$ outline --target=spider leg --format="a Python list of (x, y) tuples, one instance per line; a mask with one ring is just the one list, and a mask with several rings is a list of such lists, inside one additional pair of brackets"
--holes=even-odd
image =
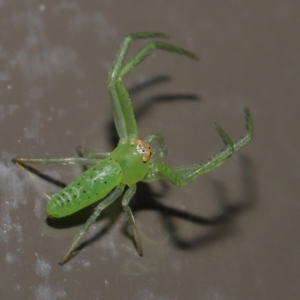
[(81, 146), (77, 146), (76, 149), (77, 152), (79, 156), (85, 158), (98, 159), (100, 160), (105, 159), (111, 154), (108, 152), (99, 152), (93, 151), (89, 149), (85, 148)]
[(168, 150), (165, 143), (164, 138), (159, 134), (151, 134), (146, 137), (145, 140), (146, 143), (150, 143), (155, 140), (156, 141), (157, 141), (160, 147), (159, 152), (158, 154), (160, 158), (167, 156), (168, 152)]
[(150, 42), (143, 47), (127, 62), (123, 66), (123, 62), (129, 46), (133, 40), (152, 38), (167, 38), (168, 36), (162, 33), (144, 32), (142, 33), (136, 33), (126, 36), (121, 45), (108, 77), (108, 89), (113, 112), (115, 125), (120, 139), (120, 143), (127, 142), (132, 139), (136, 139), (138, 134), (136, 122), (131, 102), (124, 83), (122, 79), (141, 61), (156, 48), (159, 49), (184, 55), (190, 58), (197, 59), (196, 55), (182, 48), (169, 44), (156, 41)]
[(132, 228), (133, 235), (134, 241), (136, 245), (138, 253), (138, 254), (142, 256), (143, 254), (142, 244), (141, 241), (138, 230), (136, 226), (135, 220), (132, 212), (129, 206), (129, 203), (136, 191), (136, 185), (129, 187), (126, 191), (122, 200), (122, 204), (123, 208), (126, 213), (130, 224)]
[(138, 51), (128, 62), (126, 62), (122, 68), (121, 66), (118, 77), (122, 78), (128, 74), (131, 70), (133, 68), (145, 58), (155, 49), (159, 49), (165, 51), (171, 52), (186, 56), (187, 57), (193, 59), (198, 60), (198, 56), (193, 53), (182, 48), (168, 43), (157, 41), (151, 41), (153, 42), (149, 42)]
[(110, 155), (110, 153), (94, 152), (90, 150), (84, 148), (80, 146), (79, 145), (76, 149), (76, 150), (80, 157), (58, 158), (16, 158), (12, 159), (12, 162), (21, 167), (23, 166), (21, 165), (34, 164), (51, 164), (72, 165), (82, 165), (91, 166), (96, 164)]
[(59, 263), (61, 265), (67, 262), (71, 257), (75, 255), (74, 251), (75, 251), (79, 243), (85, 234), (96, 220), (102, 211), (111, 204), (121, 195), (123, 191), (125, 186), (124, 184), (121, 184), (115, 188), (110, 194), (110, 195), (103, 200), (100, 201), (93, 213), (86, 222), (80, 231), (74, 238), (71, 245), (67, 250), (62, 258)]
[(93, 165), (97, 164), (100, 160), (95, 158), (75, 157), (72, 157), (68, 158), (50, 158), (52, 159), (44, 158), (39, 159), (29, 158), (18, 158), (12, 159), (12, 162), (19, 166), (30, 164), (51, 164), (72, 165)]
[(234, 153), (240, 149), (248, 143), (253, 137), (253, 124), (250, 112), (247, 107), (244, 110), (246, 118), (246, 128), (247, 132), (246, 135), (234, 143), (231, 140), (227, 133), (223, 130), (221, 126), (216, 125), (216, 129), (225, 144), (225, 148), (201, 164), (196, 164), (188, 166), (171, 167), (161, 161), (156, 164), (156, 170), (146, 175), (143, 181), (148, 182), (154, 181), (156, 180), (167, 179), (175, 185), (178, 186), (182, 186), (192, 182), (202, 175), (213, 170), (218, 167), (222, 164)]
[(113, 64), (110, 72), (109, 75), (110, 81), (114, 78), (118, 77), (119, 70), (123, 62), (126, 55), (131, 42), (134, 40), (144, 39), (153, 38), (158, 38), (167, 39), (168, 37), (169, 36), (163, 33), (153, 32), (139, 32), (137, 33), (132, 33), (128, 35), (124, 38), (122, 43), (116, 56), (116, 58)]

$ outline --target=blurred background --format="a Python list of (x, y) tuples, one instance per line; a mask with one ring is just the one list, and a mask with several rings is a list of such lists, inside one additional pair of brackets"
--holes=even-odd
[[(0, 299), (239, 299), (300, 299), (299, 217), (300, 209), (299, 161), (300, 55), (300, 36), (299, 1), (198, 1), (154, 0), (150, 1), (64, 0), (47, 1), (29, 0), (0, 1), (0, 7), (0, 221)], [(126, 219), (119, 200), (107, 209), (90, 230), (80, 252), (68, 263), (62, 267), (56, 264), (94, 208), (90, 207), (68, 218), (48, 222), (45, 212), (47, 198), (84, 171), (79, 166), (35, 166), (47, 179), (16, 167), (10, 160), (15, 157), (38, 158), (75, 157), (77, 145), (100, 151), (110, 151), (115, 147), (116, 139), (107, 92), (107, 74), (125, 34), (138, 31), (160, 31), (170, 35), (170, 42), (197, 53), (201, 57), (198, 62), (173, 54), (157, 50), (133, 70), (125, 79), (136, 113), (141, 139), (151, 133), (159, 133), (164, 136), (169, 150), (168, 163), (175, 166), (201, 162), (222, 149), (223, 145), (213, 126), (214, 122), (221, 124), (234, 141), (245, 134), (243, 107), (249, 107), (254, 119), (255, 136), (252, 142), (236, 154), (221, 167), (185, 187), (177, 188), (168, 183), (139, 184), (137, 194), (131, 204), (143, 242), (144, 257), (138, 256), (126, 224)], [(131, 47), (128, 56), (133, 55), (146, 41), (136, 41)]]

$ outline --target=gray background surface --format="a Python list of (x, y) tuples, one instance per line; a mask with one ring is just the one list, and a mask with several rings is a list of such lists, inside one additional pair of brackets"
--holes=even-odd
[[(300, 243), (299, 236), (300, 190), (299, 177), (300, 37), (299, 0), (277, 1), (178, 1), (174, 0), (130, 1), (42, 1), (26, 0), (10, 1), (0, 0), (0, 144), (1, 150), (0, 173), (0, 299), (255, 299), (300, 299), (299, 258)], [(79, 254), (63, 267), (57, 265), (58, 260), (92, 210), (88, 209), (73, 217), (48, 225), (45, 218), (46, 194), (51, 195), (60, 188), (20, 169), (9, 161), (14, 157), (63, 157), (76, 156), (75, 145), (106, 151), (112, 149), (112, 117), (107, 94), (107, 74), (120, 43), (127, 33), (146, 30), (162, 31), (171, 35), (171, 42), (198, 53), (201, 58), (198, 63), (173, 54), (156, 51), (126, 78), (138, 116), (140, 137), (155, 132), (163, 134), (169, 149), (168, 164), (177, 165), (201, 162), (223, 147), (213, 127), (214, 122), (221, 123), (234, 140), (245, 134), (242, 107), (248, 106), (253, 114), (255, 129), (255, 139), (219, 169), (182, 188), (159, 184), (139, 185), (139, 192), (132, 205), (143, 240), (144, 258), (139, 257), (130, 238), (124, 232), (125, 219), (120, 203), (116, 203), (105, 212), (86, 237), (90, 241)], [(68, 166), (44, 166), (37, 169), (66, 184), (80, 174), (81, 168)], [(144, 43), (137, 42), (131, 49), (130, 54)]]

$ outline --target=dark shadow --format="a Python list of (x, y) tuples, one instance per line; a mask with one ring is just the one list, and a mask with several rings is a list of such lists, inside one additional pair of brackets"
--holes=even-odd
[[(235, 233), (236, 228), (235, 223), (238, 216), (254, 207), (258, 197), (258, 191), (253, 164), (246, 156), (241, 156), (241, 171), (242, 169), (241, 184), (242, 188), (240, 197), (234, 201), (228, 196), (228, 192), (224, 184), (215, 180), (211, 181), (215, 195), (214, 199), (219, 203), (221, 213), (209, 218), (202, 217), (198, 214), (183, 211), (167, 206), (160, 202), (167, 194), (171, 186), (170, 184), (164, 181), (160, 182), (161, 188), (159, 192), (154, 192), (149, 184), (139, 182), (136, 194), (130, 205), (134, 214), (139, 211), (150, 210), (158, 212), (161, 216), (161, 221), (175, 246), (184, 250), (192, 249), (199, 246), (203, 247), (215, 241)], [(118, 219), (122, 212), (121, 201), (117, 201), (106, 210), (101, 219), (108, 218), (109, 220), (103, 228), (96, 234), (79, 245), (76, 251), (76, 253), (81, 249), (95, 242), (108, 232), (111, 227)], [(178, 235), (179, 229), (174, 222), (176, 218), (192, 223), (201, 227), (199, 235), (189, 239)], [(125, 222), (123, 229), (123, 233), (132, 240), (133, 246), (134, 244), (131, 231)]]
[(66, 187), (66, 184), (50, 176), (45, 174), (37, 169), (23, 163), (17, 162), (16, 164), (15, 159), (12, 159), (12, 162), (17, 166), (24, 169), (29, 172), (35, 175), (41, 179), (46, 181), (60, 188), (62, 188)]
[[(165, 205), (159, 201), (166, 197), (172, 185), (165, 181), (160, 181), (160, 190), (154, 192), (150, 184), (139, 182), (136, 194), (130, 205), (134, 214), (139, 211), (150, 210), (158, 212), (161, 216), (161, 221), (175, 246), (185, 250), (192, 249), (198, 246), (204, 246), (214, 241), (229, 235), (235, 232), (235, 225), (236, 217), (254, 207), (258, 197), (258, 191), (253, 164), (246, 156), (241, 156), (241, 171), (242, 169), (241, 184), (242, 188), (240, 197), (233, 202), (228, 195), (228, 191), (223, 183), (215, 180), (210, 180), (216, 197), (213, 197), (218, 203), (221, 213), (209, 218), (202, 217), (198, 214), (183, 211)], [(121, 201), (115, 201), (109, 208), (104, 211), (99, 219), (107, 221), (97, 233), (80, 244), (73, 256), (87, 246), (102, 238), (118, 220), (123, 212)], [(48, 224), (52, 227), (62, 229), (84, 224), (99, 202), (98, 202), (82, 210), (67, 217), (59, 219), (47, 219)], [(189, 239), (178, 235), (179, 229), (174, 223), (177, 218), (201, 226), (201, 234)], [(131, 230), (128, 230), (126, 222), (123, 227), (123, 233), (132, 240)], [(40, 178), (48, 180), (49, 176), (45, 175)], [(40, 172), (34, 171), (37, 176)], [(56, 181), (50, 178), (51, 183)]]
[(162, 84), (166, 82), (170, 81), (170, 77), (165, 75), (159, 75), (149, 79), (145, 80), (143, 83), (139, 83), (132, 86), (133, 87), (128, 88), (128, 93), (129, 93), (131, 97), (143, 91), (159, 84)]
[[(171, 185), (162, 181), (165, 185), (159, 194), (154, 194), (148, 184), (139, 184), (135, 202), (131, 206), (134, 213), (141, 210), (153, 210), (159, 212), (161, 216), (161, 220), (170, 236), (174, 245), (182, 249), (191, 249), (199, 246), (203, 246), (215, 240), (235, 232), (235, 226), (232, 226), (236, 219), (236, 217), (254, 207), (258, 197), (258, 191), (254, 169), (252, 162), (245, 156), (241, 156), (241, 171), (242, 169), (241, 184), (242, 188), (240, 197), (234, 201), (228, 196), (228, 192), (224, 184), (215, 180), (211, 181), (215, 195), (214, 199), (219, 203), (221, 213), (209, 218), (205, 218), (193, 213), (181, 211), (165, 205), (159, 202), (158, 199), (165, 196)], [(179, 230), (174, 222), (176, 218), (201, 226), (201, 233), (190, 240), (178, 235)], [(128, 236), (129, 235), (127, 230), (125, 225), (124, 230)], [(203, 234), (203, 227), (205, 229)]]
[[(160, 75), (162, 76), (157, 76), (144, 82), (135, 85), (128, 89), (129, 94), (133, 103), (134, 111), (137, 123), (146, 113), (149, 113), (149, 110), (153, 108), (156, 103), (170, 102), (179, 101), (196, 101), (202, 99), (198, 96), (193, 94), (172, 94), (154, 95), (142, 101), (144, 102), (137, 104), (139, 105), (134, 105), (135, 101), (139, 93), (140, 93), (146, 89), (150, 88), (156, 85), (164, 83), (170, 80), (169, 76)], [(114, 123), (113, 118), (107, 125), (108, 138), (111, 145), (114, 149), (117, 146), (119, 139)]]
[[(213, 197), (217, 202), (220, 208), (221, 213), (209, 218), (204, 218), (191, 214), (187, 215), (180, 212), (171, 211), (171, 214), (168, 213), (161, 216), (166, 227), (172, 238), (173, 243), (178, 247), (182, 249), (189, 249), (199, 245), (206, 245), (214, 240), (222, 238), (236, 232), (236, 217), (254, 207), (258, 199), (258, 190), (254, 168), (254, 167), (250, 159), (245, 156), (241, 156), (240, 163), (242, 173), (241, 177), (241, 196), (237, 199), (232, 199), (228, 196), (228, 192), (225, 185), (221, 182), (216, 180), (210, 180), (216, 197)], [(206, 230), (197, 236), (188, 240), (183, 237), (178, 235), (177, 232), (179, 231), (173, 221), (173, 217), (177, 217), (185, 219), (190, 222), (204, 226)]]

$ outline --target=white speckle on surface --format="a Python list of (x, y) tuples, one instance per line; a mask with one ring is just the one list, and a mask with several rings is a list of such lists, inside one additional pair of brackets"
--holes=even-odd
[(65, 10), (71, 10), (80, 11), (80, 7), (81, 8), (79, 3), (64, 1), (59, 3), (54, 7), (54, 9), (55, 13), (58, 14)]
[(91, 262), (87, 260), (81, 260), (81, 265), (84, 267), (90, 267), (91, 266)]
[(15, 292), (16, 291), (20, 291), (21, 287), (21, 285), (20, 284), (16, 284), (14, 287)]
[(216, 288), (210, 288), (206, 294), (205, 300), (225, 300), (226, 298), (225, 296), (216, 290), (214, 289)]
[(18, 223), (15, 224), (15, 229), (17, 233), (17, 241), (20, 243), (24, 241), (22, 229), (22, 226)]
[[(18, 39), (18, 47), (13, 51), (6, 49), (6, 44), (1, 44), (0, 60), (6, 62), (7, 69), (0, 72), (0, 83), (6, 83), (6, 91), (13, 91), (19, 88), (12, 85), (9, 81), (13, 80), (12, 75), (17, 71), (24, 75), (22, 80), (28, 84), (27, 93), (23, 95), (22, 104), (32, 107), (32, 115), (27, 117), (31, 125), (25, 124), (24, 134), (25, 138), (35, 139), (39, 145), (43, 145), (44, 141), (40, 135), (41, 125), (41, 116), (37, 109), (38, 100), (42, 99), (48, 91), (45, 89), (51, 85), (53, 78), (59, 74), (63, 74), (68, 71), (71, 71), (78, 76), (84, 76), (83, 72), (77, 64), (77, 54), (75, 49), (60, 43), (54, 43), (48, 40), (46, 23), (47, 21), (43, 13), (46, 9), (46, 4), (40, 4), (36, 7), (14, 12), (2, 20), (5, 23), (10, 23), (12, 27), (19, 28), (24, 31), (24, 35)], [(0, 121), (3, 121), (10, 114), (15, 113), (7, 111), (7, 106), (0, 108)], [(0, 95), (4, 93), (5, 89), (1, 89)], [(36, 83), (39, 79), (43, 79), (40, 83)], [(47, 82), (47, 86), (42, 83)]]
[(57, 115), (61, 118), (65, 116), (66, 116), (66, 112), (64, 110), (60, 109), (59, 109), (57, 113)]
[(0, 104), (0, 122), (6, 119), (7, 116), (11, 116), (19, 109), (19, 105), (12, 104), (6, 105), (4, 105)]
[(172, 265), (174, 269), (178, 271), (181, 270), (182, 265), (182, 261), (178, 260), (174, 261), (173, 261)]
[(153, 273), (157, 272), (158, 268), (158, 266), (157, 262), (151, 259), (144, 259), (142, 260), (138, 259), (140, 258), (136, 259), (138, 257), (129, 257), (122, 265), (122, 271), (127, 274), (133, 276), (138, 276), (143, 275), (149, 273)]
[(51, 270), (51, 266), (49, 262), (45, 259), (44, 258), (40, 258), (36, 252), (36, 264), (35, 269), (38, 276), (44, 277), (48, 276)]
[(71, 272), (73, 270), (73, 266), (72, 266), (71, 262), (67, 262), (69, 263), (63, 265), (63, 270), (67, 272)]
[(107, 280), (104, 280), (105, 285), (108, 289), (109, 287), (109, 283), (110, 285), (109, 280), (105, 279)]
[(28, 106), (31, 106), (32, 102), (32, 99), (34, 103), (34, 101), (42, 98), (43, 96), (44, 98), (44, 88), (42, 86), (36, 85), (31, 85), (28, 90), (29, 101), (26, 101), (24, 104)]
[[(26, 194), (26, 182), (18, 177), (17, 172), (13, 171), (0, 161), (0, 176), (1, 188), (0, 192), (1, 194), (1, 198), (6, 200), (0, 202), (0, 239), (7, 243), (10, 238), (15, 235), (17, 236), (18, 242), (23, 241), (23, 234), (21, 225), (14, 220), (12, 216), (13, 211), (17, 209), (20, 204), (26, 204), (27, 200), (23, 195)], [(8, 155), (6, 153), (2, 153), (2, 158), (4, 158)]]
[(100, 12), (89, 13), (85, 13), (81, 12), (76, 15), (76, 13), (69, 22), (68, 27), (70, 32), (75, 35), (77, 34), (87, 26), (93, 25), (94, 29), (96, 32), (98, 37), (100, 37), (100, 38), (103, 43), (106, 43), (110, 40), (108, 39), (114, 37), (117, 35), (117, 31), (115, 27), (111, 25), (104, 15)]
[(175, 297), (169, 298), (170, 297), (165, 298), (153, 293), (147, 289), (139, 289), (141, 290), (137, 290), (137, 294), (131, 299), (134, 300), (139, 300), (143, 299), (148, 300), (166, 300), (173, 299), (171, 300), (176, 300), (179, 298)]
[[(60, 45), (50, 46), (46, 48), (41, 52), (29, 51), (23, 48), (16, 53), (17, 62), (24, 74), (24, 76), (41, 77), (49, 77), (57, 73), (63, 73), (68, 70), (75, 68), (76, 61), (77, 57), (76, 53), (74, 49), (69, 49)], [(33, 47), (34, 42), (33, 38), (29, 44)]]
[(55, 289), (50, 287), (47, 283), (39, 285), (38, 286), (35, 290), (35, 299), (44, 300), (63, 299), (67, 296), (65, 291), (61, 289), (55, 290)]
[(61, 118), (66, 116), (68, 114), (62, 109), (58, 109), (52, 106), (51, 106), (49, 110), (50, 110), (51, 113), (55, 113), (57, 116)]
[[(57, 190), (56, 186), (50, 184), (46, 181), (36, 176), (32, 176), (30, 179), (30, 185), (34, 187), (36, 191), (36, 195), (34, 198), (34, 212), (36, 217), (40, 219), (45, 217), (46, 203), (53, 194), (57, 192)], [(58, 180), (62, 177), (60, 171), (54, 169), (52, 170), (47, 171), (47, 175)]]
[(72, 136), (73, 135), (73, 131), (69, 129), (66, 129), (65, 132), (65, 136)]
[[(117, 234), (118, 226), (115, 226), (113, 230), (111, 232), (113, 233), (109, 235), (104, 236), (101, 243), (97, 245), (100, 247), (105, 251), (102, 252), (107, 251), (112, 256), (115, 258), (119, 257), (120, 253), (119, 252), (119, 247), (116, 247), (115, 239), (116, 239)], [(104, 255), (100, 258), (103, 260), (107, 259), (106, 258), (106, 256)], [(93, 226), (93, 230), (95, 230), (96, 226)]]
[(41, 112), (37, 111), (38, 110), (33, 110), (31, 119), (31, 123), (29, 127), (24, 127), (23, 130), (24, 134), (24, 138), (29, 139), (34, 139), (38, 142), (37, 143), (41, 144), (41, 138), (40, 140), (39, 135), (41, 120)]
[(8, 72), (5, 72), (1, 71), (0, 74), (0, 83), (2, 83), (10, 80), (11, 78), (11, 77)]
[(34, 206), (34, 210), (35, 216), (36, 216), (40, 219), (42, 216), (42, 212), (43, 210), (43, 214), (44, 216), (45, 205), (41, 199), (36, 199), (36, 198), (35, 196)]
[(14, 263), (16, 262), (17, 258), (16, 256), (9, 252), (7, 252), (5, 256), (6, 261), (9, 263)]

